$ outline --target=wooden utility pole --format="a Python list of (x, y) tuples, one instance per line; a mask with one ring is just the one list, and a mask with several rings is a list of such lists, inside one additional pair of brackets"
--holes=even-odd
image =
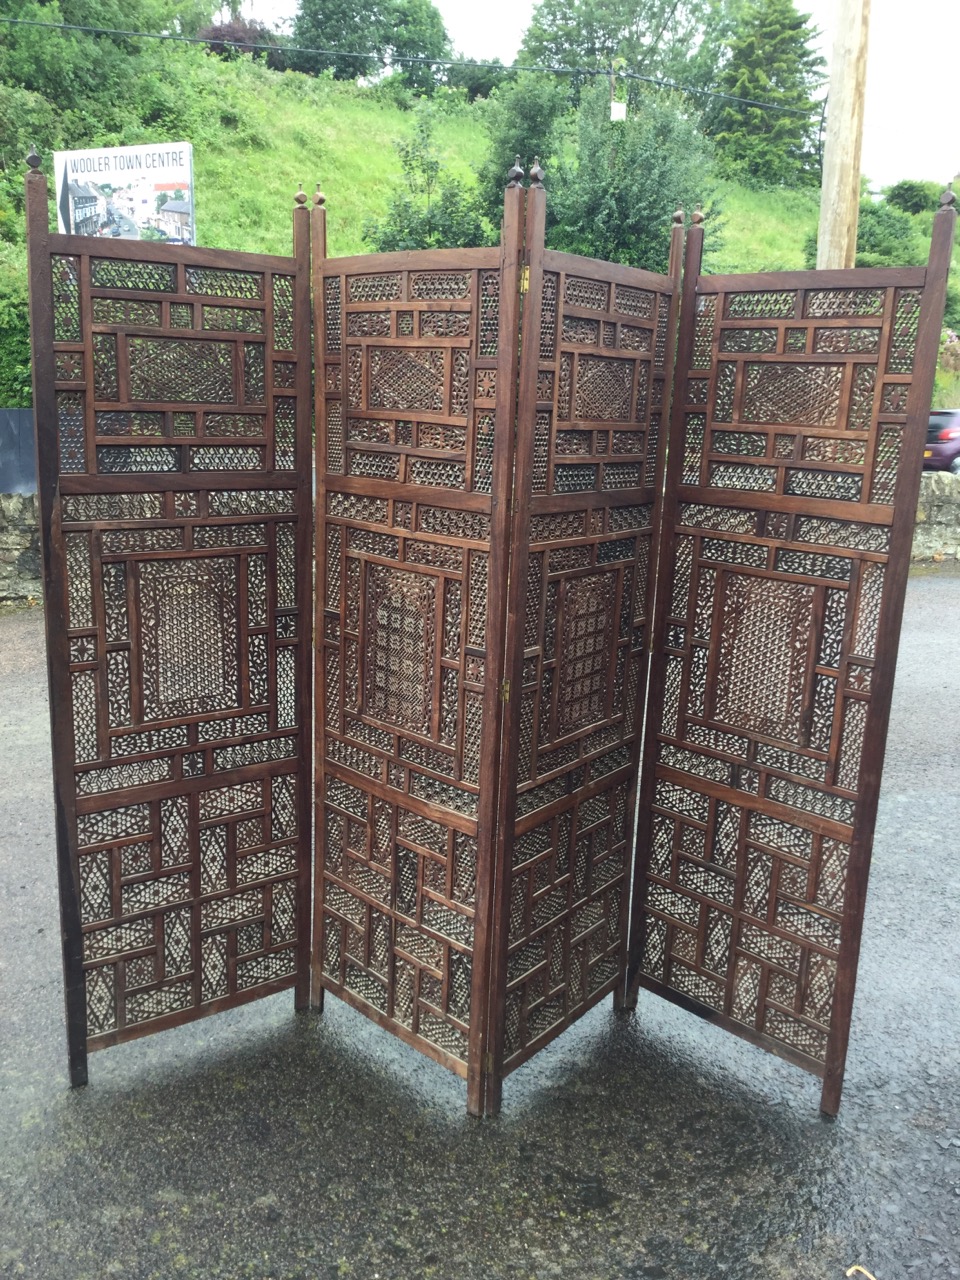
[(854, 267), (860, 192), (860, 171), (867, 56), (870, 0), (837, 0), (837, 24), (833, 46), (825, 137), (817, 257), (817, 269)]

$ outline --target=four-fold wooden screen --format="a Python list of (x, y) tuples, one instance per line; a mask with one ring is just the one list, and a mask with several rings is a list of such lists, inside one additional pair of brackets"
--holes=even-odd
[[(939, 213), (928, 268), (718, 277), (701, 275), (702, 227), (675, 227), (667, 276), (545, 250), (543, 186), (508, 186), (499, 248), (327, 258), (323, 206), (297, 208), (292, 259), (48, 235), (45, 180), (28, 174), (32, 320), (71, 1079), (86, 1080), (86, 1052), (293, 985), (301, 1008), (332, 992), (466, 1079), (471, 1112), (496, 1112), (503, 1077), (607, 994), (626, 1008), (644, 984), (824, 1077), (823, 1109), (838, 1109), (914, 506), (955, 214)], [(316, 429), (316, 485), (311, 506), (311, 365)], [(316, 584), (308, 544), (314, 511)]]

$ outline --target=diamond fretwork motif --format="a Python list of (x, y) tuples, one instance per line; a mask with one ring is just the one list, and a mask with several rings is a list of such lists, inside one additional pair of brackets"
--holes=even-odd
[(444, 408), (444, 351), (437, 349), (421, 349), (413, 350), (372, 348), (369, 357), (370, 384), (369, 389), (369, 402), (372, 407), (400, 410), (416, 410), (440, 413)]
[(602, 357), (581, 356), (578, 365), (575, 396), (575, 415), (578, 419), (625, 421), (630, 420), (631, 395), (634, 366), (632, 362)]

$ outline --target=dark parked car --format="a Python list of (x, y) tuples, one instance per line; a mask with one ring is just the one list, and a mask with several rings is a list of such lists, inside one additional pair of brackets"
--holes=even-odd
[(929, 419), (926, 444), (924, 449), (923, 468), (931, 470), (947, 470), (956, 475), (960, 475), (960, 409), (931, 411)]

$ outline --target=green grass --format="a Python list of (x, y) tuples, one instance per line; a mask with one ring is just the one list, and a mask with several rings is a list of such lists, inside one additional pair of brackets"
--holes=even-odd
[[(196, 216), (199, 243), (249, 251), (289, 253), (291, 240), (290, 224), (285, 218), (300, 182), (311, 194), (318, 183), (327, 198), (328, 252), (333, 256), (364, 252), (363, 223), (384, 213), (392, 190), (402, 177), (394, 140), (412, 134), (413, 114), (348, 84), (291, 73), (276, 74), (244, 62), (216, 66), (194, 69), (193, 90), (201, 112), (219, 120), (218, 127), (203, 128), (201, 138), (194, 137)], [(469, 183), (486, 145), (476, 112), (437, 113), (435, 140), (447, 166)]]
[[(196, 217), (199, 244), (236, 250), (289, 254), (293, 197), (300, 183), (311, 193), (318, 183), (326, 196), (328, 215), (328, 252), (333, 256), (364, 253), (363, 224), (382, 217), (402, 173), (393, 141), (413, 134), (414, 116), (386, 94), (325, 78), (272, 72), (245, 59), (225, 63), (192, 50), (171, 50), (165, 116), (152, 127), (134, 125), (122, 136), (102, 139), (107, 144), (187, 138), (194, 143)], [(710, 252), (711, 218), (707, 222), (707, 270), (713, 273), (792, 270), (804, 267), (804, 243), (818, 223), (818, 191), (753, 190), (724, 181), (718, 185), (717, 250)], [(25, 257), (20, 216), (11, 243), (0, 244), (0, 339), (8, 374), (4, 391), (9, 400), (17, 379), (26, 377), (12, 330), (25, 324)], [(448, 168), (468, 185), (485, 155), (484, 103), (436, 108), (434, 138)], [(941, 405), (960, 404), (960, 375), (940, 374), (934, 403)], [(960, 248), (958, 244), (953, 278), (960, 281)]]
[[(819, 191), (753, 190), (725, 181), (719, 185), (718, 194), (723, 219), (722, 246), (707, 262), (711, 273), (774, 271), (801, 269), (805, 266), (803, 252), (804, 240), (816, 230), (819, 210)], [(709, 219), (704, 226), (709, 237)]]

